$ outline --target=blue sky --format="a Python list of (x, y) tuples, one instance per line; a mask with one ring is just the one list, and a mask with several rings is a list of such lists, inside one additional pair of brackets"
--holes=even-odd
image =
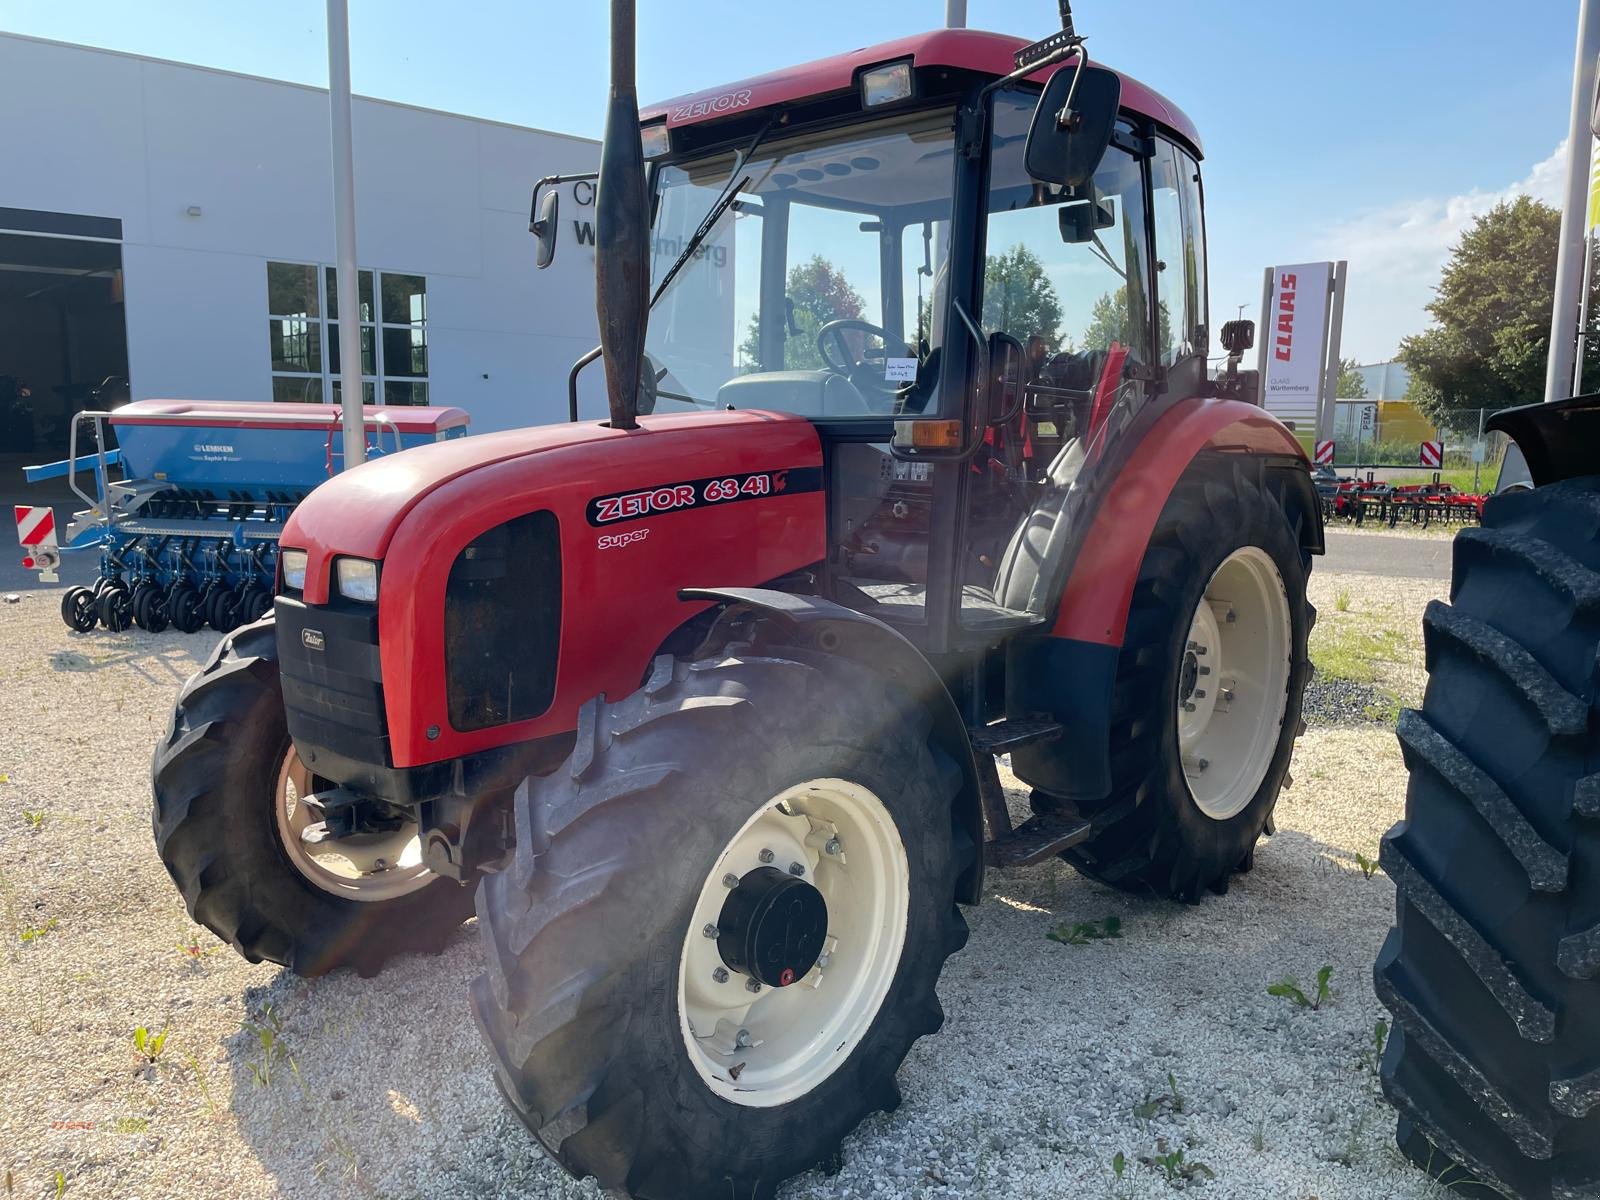
[[(1558, 199), (1570, 80), (1577, 0), (1528, 0), (1513, 6), (1481, 0), (1350, 0), (1340, 3), (1270, 0), (1077, 0), (1077, 22), (1096, 56), (1163, 91), (1195, 117), (1205, 139), (1214, 319), (1258, 306), (1263, 266), (1345, 256), (1352, 262), (1344, 348), (1366, 362), (1390, 356), (1401, 337), (1427, 325), (1423, 307), (1447, 250), (1475, 214), (1517, 191)], [(606, 65), (605, 4), (484, 1), (448, 5), (410, 0), (351, 0), (352, 77), (361, 94), (597, 137), (601, 120)], [(801, 6), (704, 0), (689, 4), (641, 0), (640, 87), (644, 99), (660, 98), (935, 26), (943, 21), (943, 0), (813, 0)], [(0, 0), (0, 29), (325, 86), (326, 74), (323, 0), (279, 0), (270, 6), (229, 0)], [(969, 0), (970, 25), (1041, 36), (1057, 21), (1053, 0)]]

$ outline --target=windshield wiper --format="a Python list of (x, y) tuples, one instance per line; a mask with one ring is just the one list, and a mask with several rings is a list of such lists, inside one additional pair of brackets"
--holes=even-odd
[(745, 175), (741, 178), (739, 173), (749, 162), (751, 157), (773, 126), (775, 118), (770, 117), (739, 154), (728, 179), (719, 195), (660, 282), (651, 298), (651, 308), (657, 302), (675, 277), (687, 263), (739, 194), (751, 182), (751, 176)]

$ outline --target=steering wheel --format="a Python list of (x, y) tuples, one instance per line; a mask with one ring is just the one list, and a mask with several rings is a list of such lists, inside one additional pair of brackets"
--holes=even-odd
[[(888, 396), (899, 396), (909, 384), (885, 380), (886, 360), (891, 356), (889, 348), (895, 341), (885, 329), (860, 319), (845, 318), (828, 322), (819, 329), (816, 338), (819, 353), (828, 368), (850, 380), (860, 392)], [(852, 333), (861, 335), (861, 356), (856, 357), (846, 336)], [(900, 342), (900, 357), (912, 357), (912, 349)], [(869, 339), (876, 339), (878, 347), (869, 349), (866, 344)]]

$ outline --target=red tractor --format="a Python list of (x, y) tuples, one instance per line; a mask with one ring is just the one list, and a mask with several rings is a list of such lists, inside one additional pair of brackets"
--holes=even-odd
[[(308, 975), (440, 947), (475, 907), (488, 962), (471, 995), (505, 1098), (548, 1152), (573, 1173), (642, 1197), (756, 1196), (832, 1155), (863, 1116), (898, 1103), (895, 1072), (914, 1040), (942, 1025), (935, 984), (983, 890), (984, 870), (1062, 857), (1107, 885), (1194, 902), (1248, 868), (1287, 776), (1308, 675), (1306, 573), (1323, 546), (1319, 502), (1296, 437), (1254, 402), (1246, 321), (1223, 328), (1230, 366), (1212, 380), (1198, 133), (1179, 109), (1147, 87), (1090, 63), (1063, 2), (1063, 30), (1038, 43), (968, 30), (931, 32), (679, 99), (639, 114), (633, 98), (633, 4), (613, 4), (613, 86), (597, 194), (598, 312), (610, 420), (569, 423), (429, 445), (356, 468), (317, 488), (287, 525), (274, 615), (229, 636), (183, 691), (154, 763), (156, 842), (193, 915), (244, 954)], [(995, 763), (1002, 754), (1032, 790), (1032, 813), (1013, 825)], [(534, 193), (541, 262), (555, 252), (555, 190)]]

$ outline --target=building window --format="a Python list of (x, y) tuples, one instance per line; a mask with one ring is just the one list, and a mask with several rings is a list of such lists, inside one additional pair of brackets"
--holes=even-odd
[[(268, 299), (273, 401), (340, 402), (342, 376), (336, 275), (332, 266), (271, 262), (267, 266)], [(422, 405), (428, 404), (428, 364), (426, 326), (426, 279), (421, 275), (360, 270), (357, 314), (361, 327), (361, 369), (365, 404)]]

